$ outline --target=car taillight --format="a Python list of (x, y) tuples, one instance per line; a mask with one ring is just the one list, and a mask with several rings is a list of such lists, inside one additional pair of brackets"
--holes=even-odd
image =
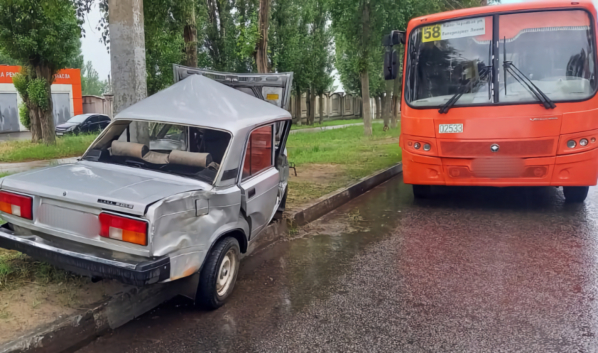
[(30, 197), (20, 195), (6, 192), (0, 192), (0, 211), (17, 216), (28, 219), (32, 220), (32, 198)]
[(133, 219), (114, 215), (113, 214), (101, 213), (99, 216), (99, 220), (101, 225), (100, 236), (132, 243), (147, 246), (147, 223), (143, 221)]

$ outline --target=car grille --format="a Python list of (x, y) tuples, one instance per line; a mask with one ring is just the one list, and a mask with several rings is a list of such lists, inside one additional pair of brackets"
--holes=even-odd
[[(441, 156), (446, 157), (458, 157), (462, 158), (473, 157), (485, 157), (489, 156), (496, 157), (500, 156), (509, 157), (532, 157), (549, 156), (554, 155), (555, 139), (542, 139), (540, 140), (499, 141), (440, 141), (440, 148)], [(498, 144), (499, 148), (498, 152), (493, 152), (490, 147), (494, 144)]]

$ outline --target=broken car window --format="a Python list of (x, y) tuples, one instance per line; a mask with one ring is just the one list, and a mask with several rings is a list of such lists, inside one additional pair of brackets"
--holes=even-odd
[(218, 172), (231, 138), (231, 134), (221, 131), (183, 125), (146, 122), (117, 121), (106, 129), (106, 133), (94, 143), (83, 159), (98, 162), (125, 165), (131, 167), (151, 170), (189, 177), (212, 183)]
[(273, 165), (272, 156), (272, 135), (273, 125), (269, 125), (255, 130), (251, 133), (247, 148), (243, 171), (243, 180), (262, 171)]

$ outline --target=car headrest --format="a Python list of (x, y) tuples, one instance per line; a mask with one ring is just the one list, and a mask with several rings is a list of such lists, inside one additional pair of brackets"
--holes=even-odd
[(185, 165), (185, 166), (200, 167), (206, 168), (212, 161), (212, 157), (210, 153), (198, 153), (182, 151), (174, 150), (169, 154), (169, 160), (170, 164)]
[(142, 144), (118, 141), (116, 140), (112, 142), (111, 149), (111, 155), (115, 156), (132, 157), (142, 159), (149, 151), (148, 146)]

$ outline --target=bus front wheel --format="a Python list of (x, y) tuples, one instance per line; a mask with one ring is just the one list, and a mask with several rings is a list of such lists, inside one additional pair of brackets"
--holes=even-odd
[(432, 189), (431, 185), (412, 185), (414, 197), (417, 198), (427, 198), (431, 197)]
[(579, 203), (584, 202), (588, 194), (589, 186), (564, 186), (563, 191), (565, 198), (567, 202)]

